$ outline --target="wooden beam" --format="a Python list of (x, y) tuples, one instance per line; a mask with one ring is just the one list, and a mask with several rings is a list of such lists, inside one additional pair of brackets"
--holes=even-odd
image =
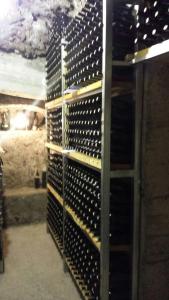
[(31, 105), (43, 108), (44, 110), (45, 106), (45, 101), (41, 100), (31, 99), (19, 97), (15, 97), (10, 95), (5, 95), (1, 93), (0, 94), (0, 104), (3, 105), (11, 105), (11, 104), (15, 105), (19, 104), (26, 105)]

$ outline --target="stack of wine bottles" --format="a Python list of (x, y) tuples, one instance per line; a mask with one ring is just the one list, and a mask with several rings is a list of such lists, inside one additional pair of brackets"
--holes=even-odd
[(80, 164), (71, 160), (67, 160), (67, 163), (65, 167), (65, 200), (67, 205), (69, 205), (80, 219), (90, 230), (95, 236), (100, 237), (100, 212), (101, 206), (100, 208), (101, 203), (100, 196), (100, 184), (101, 178), (99, 173)]
[(87, 155), (97, 158), (101, 158), (101, 103), (102, 99), (101, 94), (97, 94), (86, 98), (81, 101), (68, 105), (67, 115), (66, 116), (67, 120), (66, 131), (67, 137), (66, 146), (68, 149), (72, 149)]
[(2, 230), (4, 219), (4, 215), (3, 211), (4, 213), (3, 200), (3, 176), (2, 161), (0, 157), (0, 230)]
[(67, 217), (65, 224), (65, 254), (67, 258), (71, 261), (71, 265), (76, 269), (76, 275), (79, 275), (84, 282), (87, 287), (87, 289), (91, 295), (86, 298), (99, 300), (100, 267), (100, 257), (99, 253), (95, 247), (91, 243), (76, 224), (72, 221), (70, 217)]
[(63, 209), (59, 202), (58, 202), (52, 194), (48, 191), (48, 197), (47, 214), (47, 221), (53, 233), (57, 239), (58, 241), (59, 239), (60, 244), (63, 245)]
[(133, 181), (130, 179), (112, 179), (111, 181), (110, 208), (110, 244), (113, 245), (130, 245), (132, 240), (133, 216)]
[(47, 136), (48, 142), (50, 142), (59, 146), (62, 146), (62, 108), (60, 107), (55, 109), (51, 111), (48, 111), (47, 116)]
[(58, 34), (54, 26), (54, 31), (55, 31), (51, 37), (51, 39), (49, 42), (49, 46), (46, 57), (47, 61), (46, 67), (47, 75), (46, 79), (47, 83), (47, 101), (53, 100), (55, 98), (59, 98), (57, 97), (61, 96), (62, 91), (62, 87), (61, 82), (62, 82), (61, 75), (62, 77), (61, 70), (61, 35)]
[(2, 164), (2, 160), (0, 157), (0, 273), (4, 272), (4, 263), (3, 246), (3, 233), (4, 217), (4, 204), (3, 187), (3, 173)]
[(66, 9), (63, 12), (61, 8), (62, 7), (58, 7), (56, 11), (55, 12), (54, 23), (53, 21), (54, 25), (53, 28), (55, 32), (58, 32), (56, 33), (60, 36), (63, 36), (63, 33), (66, 27), (71, 20), (72, 19), (69, 15), (69, 9), (64, 8)]
[(63, 73), (62, 75), (61, 56), (61, 51), (62, 37), (63, 31), (66, 26), (70, 20), (71, 19), (67, 14), (60, 11), (56, 11), (55, 16), (54, 23), (51, 32), (49, 42), (49, 46), (46, 55), (47, 62), (46, 67), (47, 75), (46, 79), (47, 83), (47, 101), (49, 101), (59, 97), (62, 95), (62, 79)]
[(132, 5), (120, 4), (117, 2), (114, 6), (114, 12), (113, 16), (112, 25), (113, 33), (112, 31), (113, 37), (113, 48), (112, 59), (115, 60), (124, 60), (126, 55), (134, 52), (135, 26), (134, 28), (135, 23), (135, 19), (133, 15), (133, 7)]
[(75, 19), (70, 22), (66, 28), (64, 33), (67, 44), (66, 50), (67, 52), (66, 62), (67, 66), (66, 84), (69, 88), (75, 85), (87, 85), (91, 81), (96, 81), (102, 77), (102, 0), (96, 0), (94, 1), (87, 1), (84, 7)]
[(61, 195), (63, 194), (63, 159), (62, 155), (56, 154), (57, 153), (52, 153), (50, 152), (48, 156), (48, 181), (51, 186)]
[(131, 300), (132, 296), (131, 294), (132, 286), (132, 268), (131, 253), (123, 252), (111, 252), (110, 255), (110, 284), (109, 299), (112, 300)]
[(111, 121), (112, 119), (111, 130), (111, 159), (112, 169), (116, 164), (121, 165), (128, 165), (133, 166), (134, 148), (134, 103), (132, 94), (126, 94), (128, 95), (123, 95), (112, 98), (112, 114)]
[(140, 50), (162, 42), (163, 41), (169, 39), (169, 1), (167, 0), (144, 0), (140, 6), (138, 7), (136, 17), (136, 26), (135, 24), (136, 29), (137, 37), (136, 35), (135, 42), (136, 50)]

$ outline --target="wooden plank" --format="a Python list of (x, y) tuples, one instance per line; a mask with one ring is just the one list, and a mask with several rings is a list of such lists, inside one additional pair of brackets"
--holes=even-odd
[(84, 300), (92, 300), (92, 299), (94, 300), (94, 297), (91, 295), (90, 291), (88, 291), (87, 287), (83, 279), (81, 279), (81, 277), (76, 269), (76, 268), (71, 261), (71, 259), (69, 258), (65, 258), (65, 261), (68, 268), (78, 288)]
[(99, 159), (94, 158), (84, 154), (77, 152), (65, 152), (65, 155), (69, 158), (71, 158), (83, 163), (87, 165), (95, 168), (99, 170), (101, 170), (101, 160)]
[[(93, 83), (74, 92), (66, 95), (62, 97), (56, 99), (45, 104), (46, 109), (50, 110), (62, 105), (63, 101), (68, 102), (74, 101), (79, 98), (86, 95), (98, 90), (102, 88), (102, 81), (98, 81), (94, 83)], [(126, 93), (126, 90), (131, 89), (133, 88), (131, 84), (131, 82), (123, 82), (117, 81), (113, 83), (112, 94), (112, 96), (121, 95), (119, 94)]]
[(61, 206), (63, 206), (64, 201), (62, 197), (58, 194), (52, 186), (48, 183), (47, 186), (48, 189), (59, 203), (60, 203)]
[(45, 144), (46, 148), (47, 148), (54, 151), (59, 152), (57, 153), (62, 153), (63, 152), (63, 148), (59, 146), (55, 145), (51, 143), (47, 143)]
[(101, 244), (98, 237), (95, 237), (94, 235), (86, 226), (75, 213), (67, 204), (65, 207), (65, 208), (68, 213), (72, 218), (76, 224), (85, 234), (90, 240), (93, 244), (98, 250), (98, 252), (99, 250), (100, 252)]
[(66, 101), (70, 101), (74, 100), (79, 97), (86, 94), (101, 88), (102, 84), (102, 81), (98, 81), (96, 82), (91, 84), (78, 90), (74, 92), (64, 96), (64, 100)]
[(63, 102), (63, 97), (60, 97), (52, 101), (50, 101), (45, 104), (45, 108), (49, 110), (57, 107), (61, 106)]
[(169, 40), (167, 40), (155, 45), (153, 45), (153, 46), (139, 51), (134, 53), (135, 54), (128, 55), (126, 59), (131, 63), (133, 64), (145, 61), (150, 59), (157, 58), (162, 55), (169, 55)]

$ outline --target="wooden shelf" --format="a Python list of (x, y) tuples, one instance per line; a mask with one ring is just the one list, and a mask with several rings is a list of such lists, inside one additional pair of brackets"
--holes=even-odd
[[(64, 96), (64, 99), (66, 103), (69, 103), (79, 99), (80, 101), (83, 95), (84, 96), (86, 97), (89, 96), (93, 94), (92, 92), (98, 93), (100, 92), (101, 94), (102, 90), (102, 81), (97, 81), (99, 82), (94, 83), (79, 90), (71, 94)], [(125, 92), (133, 89), (133, 86), (131, 82), (119, 81), (113, 81), (112, 84), (112, 97), (127, 93)], [(130, 64), (124, 62), (122, 63), (121, 61), (121, 65), (118, 66), (125, 66)], [(115, 63), (114, 65), (116, 65)]]
[(99, 159), (94, 158), (76, 151), (69, 150), (65, 150), (61, 147), (51, 143), (46, 143), (46, 146), (47, 148), (52, 150), (61, 154), (63, 154), (67, 157), (73, 160), (75, 160), (89, 167), (91, 167), (95, 169), (100, 171), (101, 169), (101, 160)]
[(65, 262), (69, 270), (72, 277), (76, 284), (78, 289), (82, 296), (84, 300), (94, 300), (94, 298), (90, 293), (88, 290), (88, 289), (84, 281), (79, 274), (76, 268), (72, 262), (70, 258), (66, 257), (68, 258), (65, 258)]
[(47, 143), (45, 144), (46, 148), (47, 148), (51, 150), (55, 151), (61, 154), (63, 153), (63, 148), (60, 146), (50, 143)]
[[(71, 208), (69, 205), (65, 205), (65, 209), (66, 211), (76, 224), (84, 233), (93, 244), (98, 250), (99, 252), (100, 250), (101, 244), (98, 237), (94, 236), (94, 235), (86, 225), (85, 225)], [(48, 189), (52, 194), (55, 198), (57, 202), (58, 201), (63, 208), (64, 204), (64, 200), (63, 199), (55, 190), (50, 184), (47, 184), (47, 187)]]
[(65, 208), (68, 213), (76, 224), (85, 234), (88, 238), (98, 250), (99, 251), (100, 251), (101, 245), (101, 244), (98, 237), (95, 237), (94, 235), (87, 227), (80, 219), (72, 209), (67, 205), (66, 204)]
[(69, 152), (70, 151), (65, 151), (64, 154), (69, 158), (77, 161), (90, 167), (92, 167), (100, 171), (101, 169), (101, 159), (97, 159), (81, 153), (73, 151)]
[(52, 101), (50, 101), (45, 104), (45, 108), (49, 110), (52, 109), (53, 109), (62, 105), (63, 99), (62, 97), (55, 99)]
[(101, 81), (97, 81), (97, 82), (91, 84), (78, 90), (74, 92), (63, 96), (59, 98), (52, 100), (54, 101), (50, 101), (44, 105), (47, 110), (49, 110), (53, 109), (62, 105), (65, 100), (67, 102), (72, 101), (80, 97), (98, 90), (101, 89), (102, 85), (102, 83)]
[(164, 56), (168, 54), (169, 56), (169, 40), (167, 40), (163, 42), (150, 47), (134, 53), (133, 55), (129, 55), (127, 59), (129, 62), (130, 63), (134, 64), (146, 61), (154, 58), (158, 58), (163, 55)]
[(48, 183), (47, 186), (47, 188), (52, 194), (55, 198), (60, 204), (63, 208), (64, 202), (64, 201), (62, 197), (58, 194), (52, 186)]
[[(69, 103), (76, 100), (92, 95), (97, 93), (101, 93), (102, 91), (102, 82), (101, 80), (87, 86), (80, 89), (69, 94), (63, 96), (47, 103), (46, 102), (45, 107), (47, 110), (51, 110), (58, 107), (62, 106), (62, 105), (64, 102)], [(122, 94), (123, 94), (127, 91), (125, 90), (131, 90), (132, 88), (131, 82), (115, 81), (113, 82), (112, 83), (112, 97), (115, 96)], [(129, 66), (130, 64), (126, 62), (113, 62), (111, 63), (115, 66)]]
[(98, 90), (98, 93), (100, 88), (101, 90), (102, 86), (102, 81), (98, 81), (96, 82), (91, 84), (76, 91), (67, 95), (66, 95), (63, 97), (66, 102), (72, 101), (82, 96), (84, 96), (91, 93), (91, 92), (96, 91)]

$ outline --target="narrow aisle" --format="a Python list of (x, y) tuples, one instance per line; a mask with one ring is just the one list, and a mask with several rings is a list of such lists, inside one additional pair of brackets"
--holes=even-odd
[(46, 234), (46, 224), (39, 224), (37, 225), (32, 225), (10, 228), (6, 231), (7, 239), (9, 244), (7, 248), (7, 255), (5, 259), (5, 273), (0, 276), (0, 299), (5, 300), (80, 300), (80, 297), (69, 274), (65, 274), (63, 271), (63, 267), (62, 260), (58, 252), (50, 235)]

